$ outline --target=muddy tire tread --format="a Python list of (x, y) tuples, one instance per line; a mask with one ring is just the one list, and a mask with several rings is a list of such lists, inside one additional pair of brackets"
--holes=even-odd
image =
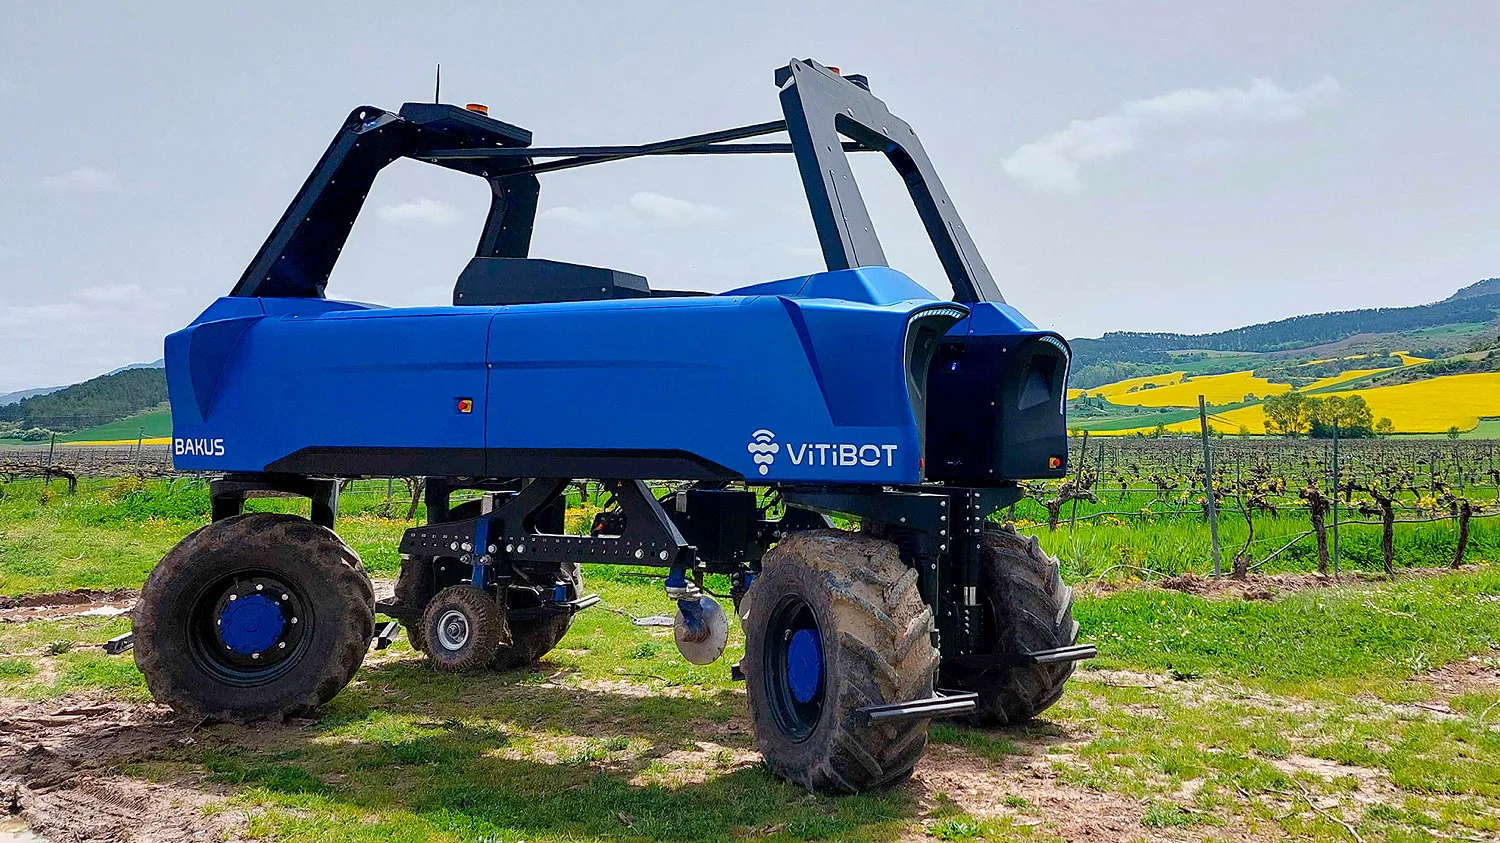
[[(248, 513), (227, 518), (194, 531), (170, 550), (148, 577), (133, 615), (136, 646), (133, 651), (136, 663), (154, 697), (183, 715), (208, 720), (242, 723), (265, 719), (280, 720), (309, 713), (330, 700), (351, 681), (363, 661), (374, 632), (374, 592), (358, 554), (331, 531), (299, 516), (274, 513)], [(240, 695), (233, 705), (223, 699), (210, 698), (218, 691), (195, 678), (180, 631), (185, 631), (188, 607), (179, 605), (175, 587), (182, 578), (204, 575), (196, 568), (214, 563), (214, 556), (248, 559), (258, 552), (266, 559), (296, 553), (302, 576), (315, 588), (326, 586), (329, 593), (317, 602), (318, 630), (332, 630), (332, 638), (322, 665), (296, 684), (276, 681), (282, 693), (267, 692), (272, 685), (260, 686)], [(272, 563), (245, 566), (266, 567)]]
[[(918, 595), (914, 573), (902, 563), (896, 546), (880, 539), (840, 530), (815, 530), (787, 536), (765, 558), (762, 572), (747, 594), (747, 617), (753, 627), (759, 606), (769, 608), (781, 595), (771, 592), (788, 577), (821, 587), (828, 598), (825, 604), (837, 633), (837, 651), (825, 657), (828, 673), (824, 714), (813, 734), (790, 752), (759, 687), (751, 687), (751, 713), (758, 747), (772, 773), (819, 793), (851, 793), (890, 786), (907, 779), (926, 747), (929, 720), (860, 726), (855, 715), (863, 707), (932, 696), (939, 654), (932, 645), (933, 614)], [(753, 685), (761, 674), (763, 634), (748, 634), (746, 672)]]
[[(985, 586), (997, 610), (997, 645), (1000, 653), (1028, 652), (1076, 644), (1079, 627), (1072, 617), (1073, 591), (1062, 579), (1058, 560), (1041, 549), (1036, 537), (1019, 534), (1011, 524), (987, 526), (983, 538)], [(1024, 724), (1057, 702), (1074, 670), (1074, 662), (1026, 667), (996, 667), (973, 673), (952, 673), (943, 675), (942, 685), (980, 693), (979, 708), (966, 719), (972, 725), (984, 727), (1009, 727)]]

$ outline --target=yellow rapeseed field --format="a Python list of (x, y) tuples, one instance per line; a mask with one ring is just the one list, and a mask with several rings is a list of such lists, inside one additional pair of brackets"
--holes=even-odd
[[(97, 440), (66, 442), (58, 442), (58, 446), (119, 446), (123, 445), (136, 446), (138, 439), (129, 439), (127, 440)], [(173, 441), (171, 438), (148, 438), (139, 439), (139, 444), (152, 446), (171, 445)]]
[(1339, 374), (1318, 380), (1303, 389), (1310, 390), (1331, 386), (1371, 374), (1389, 370), (1385, 368), (1375, 368), (1371, 369), (1355, 369), (1347, 370)]
[[(1133, 392), (1105, 392), (1101, 391), (1120, 384), (1109, 385), (1089, 394), (1104, 394), (1111, 403), (1124, 406), (1161, 407), (1196, 407), (1200, 393), (1211, 404), (1237, 403), (1250, 394), (1260, 397), (1280, 394), (1290, 389), (1289, 384), (1274, 384), (1263, 378), (1254, 377), (1252, 370), (1224, 374), (1196, 376), (1178, 380), (1170, 385)], [(1151, 379), (1133, 379), (1143, 382)]]
[(1086, 392), (1089, 396), (1102, 396), (1109, 398), (1127, 393), (1133, 388), (1137, 388), (1149, 383), (1161, 386), (1180, 383), (1186, 372), (1179, 371), (1170, 373), (1133, 378), (1089, 389), (1068, 389), (1068, 399), (1071, 400)]
[[(1453, 427), (1466, 431), (1476, 426), (1481, 416), (1500, 415), (1500, 372), (1444, 376), (1410, 383), (1364, 389), (1353, 389), (1329, 394), (1362, 396), (1370, 406), (1375, 419), (1391, 418), (1397, 433), (1442, 433)], [(1260, 404), (1216, 414), (1209, 420), (1212, 428), (1227, 433), (1237, 433), (1242, 425), (1254, 433), (1264, 433), (1265, 414)], [(1193, 433), (1199, 431), (1199, 422), (1195, 419), (1167, 426), (1168, 431)], [(1132, 435), (1137, 432), (1150, 433), (1152, 426), (1120, 431), (1096, 431), (1097, 435)]]
[[(1128, 379), (1089, 389), (1068, 389), (1068, 399), (1073, 400), (1085, 393), (1091, 396), (1102, 396), (1118, 406), (1165, 407), (1195, 407), (1200, 393), (1212, 404), (1238, 403), (1249, 393), (1261, 398), (1288, 392), (1291, 386), (1254, 377), (1251, 370), (1215, 375), (1202, 375), (1189, 377), (1182, 371)], [(1309, 390), (1333, 386), (1394, 367), (1379, 367), (1350, 370), (1315, 381), (1303, 388)], [(1429, 362), (1426, 358), (1415, 357), (1404, 351), (1394, 351), (1392, 355), (1400, 358), (1405, 366)], [(1308, 366), (1335, 361), (1337, 357), (1301, 364)], [(1362, 359), (1370, 355), (1359, 354), (1343, 358), (1347, 360)], [(1147, 383), (1155, 385), (1153, 389), (1142, 389)]]

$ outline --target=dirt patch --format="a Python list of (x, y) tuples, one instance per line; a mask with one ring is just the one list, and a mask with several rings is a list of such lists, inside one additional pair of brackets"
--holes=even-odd
[[(1050, 831), (1067, 840), (1122, 841), (1141, 838), (1143, 830), (1144, 807), (1137, 801), (1064, 783), (1045, 757), (1026, 755), (1008, 757), (999, 763), (976, 757), (953, 746), (930, 745), (908, 787), (916, 791), (925, 808), (931, 808), (941, 794), (975, 816), (1011, 816), (1018, 824), (1033, 825), (1049, 824)], [(1036, 813), (1020, 812), (1011, 805), (1027, 805)]]
[(744, 768), (761, 764), (760, 753), (741, 747), (730, 747), (709, 741), (695, 741), (695, 749), (681, 749), (672, 751), (653, 759), (665, 771), (659, 771), (647, 768), (631, 779), (630, 784), (634, 786), (661, 785), (679, 787), (691, 784), (701, 784), (711, 779)]
[[(1211, 599), (1273, 600), (1289, 594), (1308, 590), (1386, 581), (1384, 575), (1357, 570), (1343, 572), (1338, 580), (1315, 573), (1248, 574), (1242, 581), (1228, 576), (1216, 578), (1190, 572), (1154, 580), (1123, 582), (1082, 583), (1075, 587), (1086, 593), (1103, 595), (1136, 589), (1153, 588), (1175, 591)], [(1457, 569), (1443, 567), (1398, 569), (1397, 580), (1426, 578), (1480, 570), (1478, 565), (1464, 565)]]
[(1308, 773), (1329, 781), (1341, 779), (1351, 779), (1357, 782), (1353, 792), (1355, 800), (1364, 803), (1384, 802), (1376, 796), (1395, 792), (1387, 774), (1384, 770), (1345, 764), (1330, 760), (1292, 754), (1279, 758), (1267, 758), (1267, 762), (1279, 770), (1289, 775)]
[(95, 841), (216, 841), (237, 839), (245, 817), (230, 811), (209, 815), (203, 811), (219, 797), (201, 781), (151, 782), (112, 774), (117, 765), (150, 759), (173, 746), (193, 743), (192, 725), (175, 720), (166, 707), (74, 698), (60, 703), (38, 704), (0, 700), (0, 792), (33, 830), (53, 843), (91, 843)]
[(1163, 579), (1157, 583), (1158, 587), (1213, 599), (1273, 600), (1286, 594), (1316, 588), (1325, 588), (1337, 584), (1332, 578), (1314, 574), (1281, 574), (1267, 575), (1250, 573), (1244, 581), (1227, 577), (1203, 577), (1193, 573), (1186, 573)]
[(108, 616), (126, 614), (135, 604), (139, 597), (139, 591), (132, 589), (120, 589), (109, 591), (93, 589), (80, 589), (70, 591), (28, 595), (16, 597), (0, 597), (0, 623), (10, 623), (84, 615)]
[(1451, 663), (1426, 673), (1419, 679), (1433, 684), (1443, 699), (1449, 699), (1468, 693), (1491, 693), (1500, 692), (1500, 657), (1472, 656), (1466, 659)]

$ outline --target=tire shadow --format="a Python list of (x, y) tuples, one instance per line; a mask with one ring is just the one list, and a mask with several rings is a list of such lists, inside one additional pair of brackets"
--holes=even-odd
[[(436, 831), (468, 838), (683, 840), (786, 834), (803, 838), (847, 836), (873, 840), (897, 840), (921, 809), (910, 788), (843, 798), (815, 796), (770, 776), (753, 749), (743, 692), (572, 686), (546, 674), (439, 674), (417, 657), (370, 665), (314, 719), (242, 725), (188, 723), (159, 706), (111, 702), (64, 724), (37, 707), (37, 741), (16, 739), (0, 746), (0, 778), (19, 787), (21, 811), (88, 793), (129, 792), (134, 803), (128, 815), (106, 817), (85, 839), (120, 839), (144, 818), (171, 810), (211, 835), (232, 835), (224, 820), (259, 814), (255, 827), (283, 836), (339, 839), (339, 829), (361, 818), (359, 835), (422, 836)], [(230, 810), (201, 811), (214, 801)]]

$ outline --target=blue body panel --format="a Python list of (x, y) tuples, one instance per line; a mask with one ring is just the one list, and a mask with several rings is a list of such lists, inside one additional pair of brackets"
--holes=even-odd
[[(894, 269), (874, 267), (810, 275), (703, 297), (645, 298), (485, 307), (386, 308), (317, 299), (223, 298), (187, 328), (166, 338), (166, 368), (174, 416), (174, 461), (182, 469), (258, 472), (305, 448), (426, 449), (485, 454), (519, 451), (683, 451), (732, 475), (762, 482), (914, 483), (922, 478), (919, 428), (907, 394), (904, 345), (907, 325), (913, 312), (940, 304), (930, 293)], [(1008, 306), (980, 303), (949, 332), (1025, 335), (1040, 331)]]

